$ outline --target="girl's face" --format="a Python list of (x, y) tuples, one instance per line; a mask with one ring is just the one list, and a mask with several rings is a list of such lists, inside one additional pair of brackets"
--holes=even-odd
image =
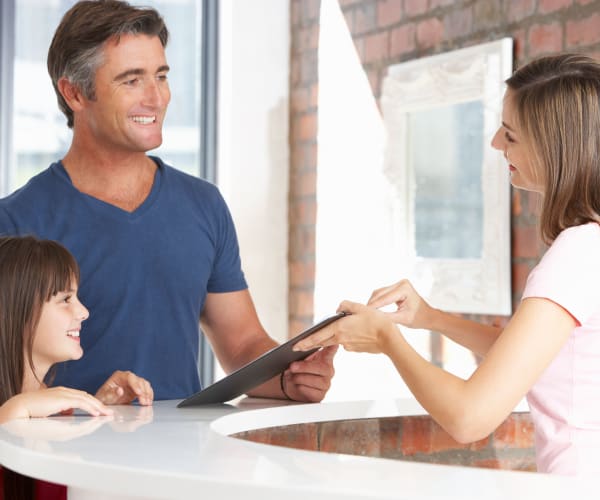
[(525, 138), (517, 125), (516, 114), (510, 89), (508, 89), (503, 100), (502, 124), (494, 136), (491, 143), (492, 147), (503, 152), (505, 157), (509, 163), (508, 167), (511, 175), (511, 184), (515, 187), (530, 191), (543, 192), (542, 180), (536, 175), (530, 155), (525, 143)]
[(89, 317), (88, 311), (77, 298), (77, 286), (73, 281), (71, 288), (56, 294), (48, 301), (43, 304), (39, 322), (33, 338), (33, 361), (36, 369), (49, 369), (54, 363), (81, 358), (83, 354), (79, 336), (82, 322)]

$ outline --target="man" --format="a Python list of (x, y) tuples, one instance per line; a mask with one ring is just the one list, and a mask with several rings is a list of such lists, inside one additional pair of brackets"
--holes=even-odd
[[(175, 170), (145, 153), (162, 143), (162, 125), (170, 98), (167, 76), (169, 70), (164, 51), (169, 34), (160, 15), (153, 9), (133, 7), (122, 1), (80, 1), (67, 12), (56, 31), (48, 53), (48, 67), (61, 109), (73, 131), (73, 140), (65, 157), (34, 178), (24, 187), (0, 202), (0, 233), (32, 234), (62, 242), (76, 257), (81, 267), (80, 297), (91, 313), (81, 336), (86, 362), (70, 362), (58, 367), (54, 383), (94, 392), (113, 370), (131, 370), (151, 382), (156, 399), (185, 398), (200, 389), (197, 369), (199, 320), (217, 356), (227, 373), (238, 368), (276, 345), (259, 323), (241, 268), (237, 239), (229, 212), (218, 190), (208, 183)], [(254, 390), (251, 395), (320, 402), (329, 387), (333, 373), (332, 360), (335, 350), (324, 350), (290, 366), (284, 377), (272, 379)]]

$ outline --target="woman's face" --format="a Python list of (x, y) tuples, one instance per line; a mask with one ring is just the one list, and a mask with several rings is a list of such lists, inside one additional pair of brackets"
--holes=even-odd
[(511, 177), (511, 184), (515, 187), (530, 191), (543, 192), (543, 188), (542, 179), (536, 173), (531, 160), (530, 155), (525, 143), (525, 138), (523, 134), (519, 129), (516, 118), (516, 112), (510, 88), (508, 89), (503, 100), (502, 124), (494, 136), (491, 143), (492, 147), (503, 152), (508, 162), (508, 166)]

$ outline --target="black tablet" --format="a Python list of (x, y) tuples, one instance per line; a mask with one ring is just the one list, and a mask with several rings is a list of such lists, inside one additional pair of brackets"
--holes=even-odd
[(246, 393), (253, 388), (263, 383), (287, 369), (291, 362), (303, 359), (319, 349), (317, 348), (307, 351), (292, 351), (295, 343), (344, 316), (343, 312), (323, 320), (286, 342), (268, 351), (256, 359), (179, 403), (178, 407), (223, 403)]

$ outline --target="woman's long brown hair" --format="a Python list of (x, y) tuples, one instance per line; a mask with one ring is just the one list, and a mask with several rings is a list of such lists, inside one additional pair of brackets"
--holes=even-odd
[[(35, 373), (33, 363), (33, 339), (40, 318), (43, 305), (59, 292), (70, 289), (73, 280), (79, 281), (79, 268), (73, 256), (61, 244), (47, 240), (41, 240), (31, 236), (22, 237), (0, 237), (0, 405), (21, 392), (26, 365)], [(3, 468), (4, 498), (14, 500), (28, 500), (34, 497), (34, 483), (32, 479)]]
[(540, 221), (540, 229), (545, 242), (550, 243), (566, 228), (600, 220), (600, 64), (593, 59), (580, 54), (563, 54), (537, 59), (516, 71), (506, 82), (510, 90), (509, 95), (516, 111), (517, 121), (525, 136), (527, 145), (532, 157), (534, 169), (544, 182), (543, 206)]

